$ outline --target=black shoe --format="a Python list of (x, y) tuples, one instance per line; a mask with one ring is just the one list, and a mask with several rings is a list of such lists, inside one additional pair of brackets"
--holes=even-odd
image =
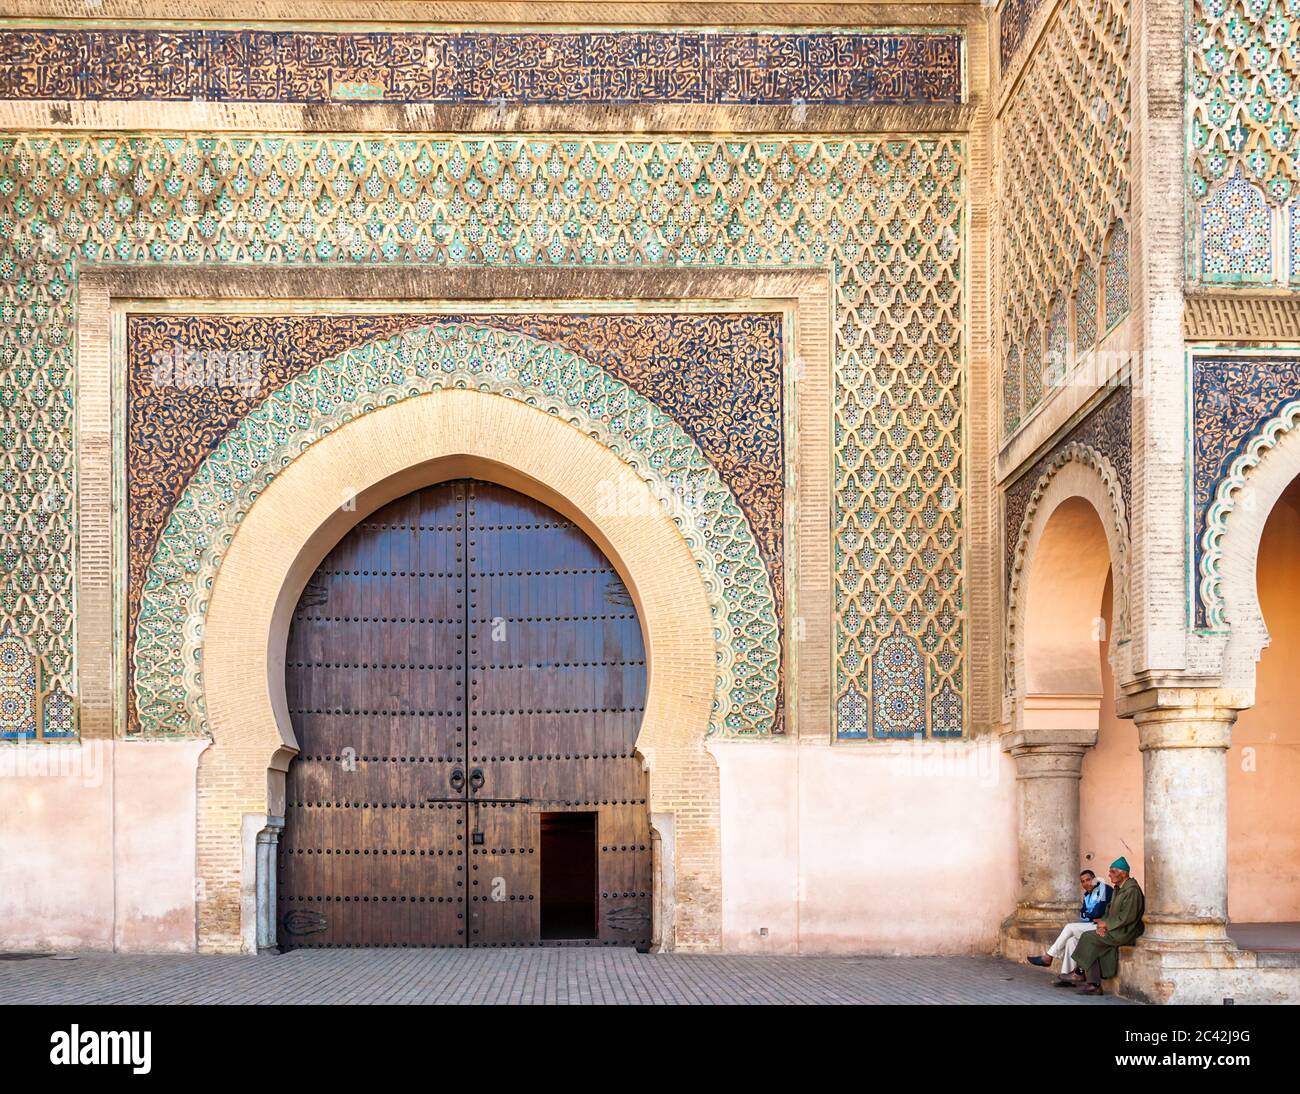
[(1037, 967), (1050, 968), (1053, 961), (1046, 960), (1042, 957), (1037, 955), (1027, 957), (1027, 962)]
[(1053, 981), (1053, 986), (1058, 987), (1068, 987), (1073, 988), (1078, 987), (1086, 981), (1082, 978), (1071, 977), (1061, 977)]

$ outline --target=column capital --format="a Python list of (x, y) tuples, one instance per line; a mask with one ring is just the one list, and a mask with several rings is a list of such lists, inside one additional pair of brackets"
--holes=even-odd
[(1074, 753), (1081, 755), (1086, 750), (1095, 746), (1097, 739), (1097, 729), (1095, 725), (1090, 728), (1024, 728), (1004, 732), (1000, 737), (1001, 749), (1016, 757), (1034, 752), (1063, 754)]
[(1117, 702), (1117, 714), (1123, 718), (1131, 718), (1137, 726), (1140, 750), (1175, 748), (1229, 748), (1231, 741), (1231, 728), (1240, 710), (1250, 705), (1249, 693), (1237, 689), (1157, 687), (1121, 696)]
[(1017, 780), (1052, 778), (1080, 779), (1084, 752), (1095, 745), (1096, 731), (1048, 729), (1022, 730), (1002, 734), (1002, 749), (1012, 755), (1016, 762)]

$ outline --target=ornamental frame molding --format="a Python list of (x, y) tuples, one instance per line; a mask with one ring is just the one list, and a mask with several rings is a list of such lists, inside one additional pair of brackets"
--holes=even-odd
[[(1205, 526), (1200, 535), (1201, 555), (1197, 577), (1197, 594), (1205, 610), (1206, 629), (1213, 631), (1242, 630), (1243, 635), (1262, 639), (1254, 655), (1256, 659), (1268, 639), (1254, 586), (1254, 561), (1263, 524), (1281, 492), (1300, 469), (1280, 466), (1287, 461), (1270, 457), (1270, 453), (1283, 449), (1289, 456), (1296, 443), (1287, 439), (1295, 435), (1300, 421), (1300, 398), (1286, 403), (1281, 410), (1256, 429), (1227, 468), (1219, 482), (1206, 513)], [(1233, 589), (1230, 595), (1227, 587), (1231, 580), (1229, 560), (1246, 546), (1237, 542), (1240, 517), (1233, 519), (1233, 514), (1244, 508), (1251, 515), (1254, 537), (1250, 547), (1250, 582), (1248, 590)], [(1289, 475), (1275, 491), (1278, 474)]]
[[(77, 658), (81, 667), (82, 738), (125, 737), (127, 628), (123, 375), (127, 315), (166, 312), (255, 315), (311, 312), (321, 308), (366, 312), (411, 311), (434, 323), (443, 315), (501, 311), (616, 312), (632, 308), (674, 311), (758, 310), (784, 314), (786, 404), (784, 676), (784, 734), (827, 737), (834, 643), (829, 579), (831, 422), (830, 418), (831, 280), (825, 270), (617, 269), (596, 286), (584, 269), (469, 269), (458, 273), (453, 295), (437, 270), (385, 271), (381, 280), (369, 269), (263, 270), (89, 265), (80, 276), (81, 321), (76, 354), (78, 373), (79, 525)], [(794, 503), (793, 483), (802, 482), (799, 506)]]
[(1300, 474), (1300, 400), (1294, 400), (1259, 429), (1221, 483), (1210, 515), (1214, 520), (1214, 586), (1218, 609), (1227, 631), (1222, 649), (1221, 686), (1253, 692), (1256, 680), (1256, 664), (1271, 638), (1258, 600), (1257, 579), (1258, 554), (1263, 531), (1282, 494)]
[(1003, 722), (1020, 721), (1025, 689), (1025, 662), (1018, 638), (1024, 627), (1027, 604), (1022, 590), (1033, 551), (1046, 523), (1037, 519), (1041, 510), (1049, 515), (1068, 497), (1082, 496), (1092, 504), (1105, 529), (1113, 575), (1113, 616), (1110, 658), (1113, 670), (1121, 664), (1121, 649), (1130, 638), (1129, 567), (1130, 540), (1128, 517), (1119, 476), (1110, 460), (1093, 446), (1073, 441), (1054, 455), (1042, 471), (1029, 498), (1017, 536), (1008, 589), (1004, 666)]
[(429, 324), (347, 350), (283, 386), (237, 424), (194, 473), (170, 515), (145, 576), (134, 656), (136, 698), (143, 736), (211, 734), (204, 695), (204, 620), (220, 565), (244, 517), (273, 481), (311, 446), (360, 417), (390, 405), (458, 389), (488, 392), (533, 406), (595, 438), (634, 470), (681, 531), (703, 579), (714, 621), (716, 672), (710, 735), (768, 736), (775, 720), (781, 668), (780, 637), (770, 580), (748, 523), (733, 494), (691, 438), (655, 404), (574, 352), (532, 337), (472, 323)]
[[(86, 739), (121, 737), (123, 703), (124, 521), (119, 521), (122, 490), (120, 387), (126, 316), (141, 309), (254, 313), (315, 308), (346, 299), (351, 309), (384, 311), (407, 306), (427, 312), (434, 323), (440, 312), (519, 310), (617, 310), (650, 306), (670, 310), (715, 310), (732, 306), (785, 313), (790, 410), (800, 425), (787, 431), (787, 638), (784, 657), (787, 733), (826, 739), (834, 624), (830, 614), (831, 301), (834, 285), (825, 269), (613, 269), (596, 285), (587, 269), (469, 268), (458, 271), (451, 295), (443, 270), (316, 267), (312, 269), (182, 268), (87, 264), (79, 279), (80, 320), (77, 345), (80, 542), (78, 648)], [(662, 741), (644, 740), (656, 828), (675, 832), (673, 853), (657, 868), (662, 945), (668, 949), (716, 949), (721, 929), (717, 770), (704, 745), (712, 686), (705, 691), (702, 715), (674, 713), (682, 703), (699, 710), (694, 685), (674, 694), (662, 725), (672, 730)], [(241, 738), (224, 719), (199, 768), (199, 869), (209, 897), (196, 908), (200, 951), (232, 951), (252, 942), (253, 919), (240, 914), (241, 826), (244, 815), (278, 816), (282, 810), (284, 772), (294, 751), (284, 741)], [(246, 658), (224, 658), (225, 713), (243, 719), (256, 669)], [(579, 430), (536, 412), (541, 424), (563, 431), (628, 476), (632, 470)], [(223, 624), (239, 631), (246, 647), (246, 610)], [(790, 641), (795, 617), (807, 622), (801, 641)], [(698, 726), (698, 741), (678, 740), (687, 724)], [(797, 509), (789, 492), (796, 477), (804, 484)], [(517, 401), (501, 400), (509, 409), (535, 414)], [(690, 664), (661, 660), (671, 672)], [(294, 467), (326, 447), (316, 444)], [(794, 362), (807, 366), (795, 382)]]

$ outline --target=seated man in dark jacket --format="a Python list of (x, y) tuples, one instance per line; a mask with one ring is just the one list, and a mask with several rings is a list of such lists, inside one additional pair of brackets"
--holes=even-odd
[(1098, 880), (1092, 870), (1086, 869), (1080, 873), (1080, 882), (1083, 894), (1078, 921), (1066, 924), (1051, 947), (1042, 956), (1028, 956), (1028, 962), (1036, 966), (1048, 968), (1058, 956), (1061, 960), (1060, 978), (1055, 983), (1059, 986), (1076, 986), (1083, 982), (1083, 973), (1078, 973), (1076, 978), (1070, 978), (1075, 971), (1074, 952), (1079, 940), (1085, 932), (1094, 931), (1096, 921), (1105, 915), (1113, 893), (1112, 887)]
[(1083, 936), (1075, 952), (1075, 961), (1085, 972), (1087, 981), (1079, 990), (1080, 994), (1102, 995), (1101, 979), (1115, 977), (1118, 971), (1119, 947), (1133, 944), (1144, 932), (1143, 918), (1145, 907), (1144, 896), (1138, 884), (1129, 874), (1129, 863), (1122, 857), (1113, 862), (1108, 874), (1116, 892), (1106, 916), (1097, 922), (1096, 930)]

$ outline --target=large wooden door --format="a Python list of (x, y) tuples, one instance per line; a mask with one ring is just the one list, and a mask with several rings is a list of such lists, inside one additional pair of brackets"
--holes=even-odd
[(470, 806), (470, 944), (507, 945), (543, 936), (540, 878), (543, 823), (563, 813), (594, 813), (597, 867), (596, 932), (602, 942), (648, 942), (650, 924), (650, 856), (646, 778), (633, 752), (645, 701), (644, 651), (638, 619), (626, 587), (596, 545), (569, 521), (537, 501), (493, 484), (471, 483), (467, 494), (469, 751), (472, 777), (471, 800), (496, 799)]
[[(282, 946), (446, 946), (557, 943), (646, 944), (650, 933), (650, 849), (645, 775), (632, 752), (645, 700), (644, 652), (635, 609), (615, 570), (582, 531), (544, 504), (494, 484), (460, 480), (417, 491), (358, 523), (322, 563), (300, 600), (288, 640), (286, 692), (301, 751), (290, 767), (278, 879), (279, 938)], [(583, 898), (588, 876), (593, 886), (590, 921), (565, 909)]]
[(301, 753), (289, 768), (277, 883), (281, 945), (292, 946), (458, 945), (466, 939), (466, 847), (463, 806), (426, 799), (445, 795), (454, 773), (465, 765), (465, 485), (451, 482), (408, 495), (362, 520), (330, 553), (306, 587), (295, 612), (286, 653), (286, 694)]

